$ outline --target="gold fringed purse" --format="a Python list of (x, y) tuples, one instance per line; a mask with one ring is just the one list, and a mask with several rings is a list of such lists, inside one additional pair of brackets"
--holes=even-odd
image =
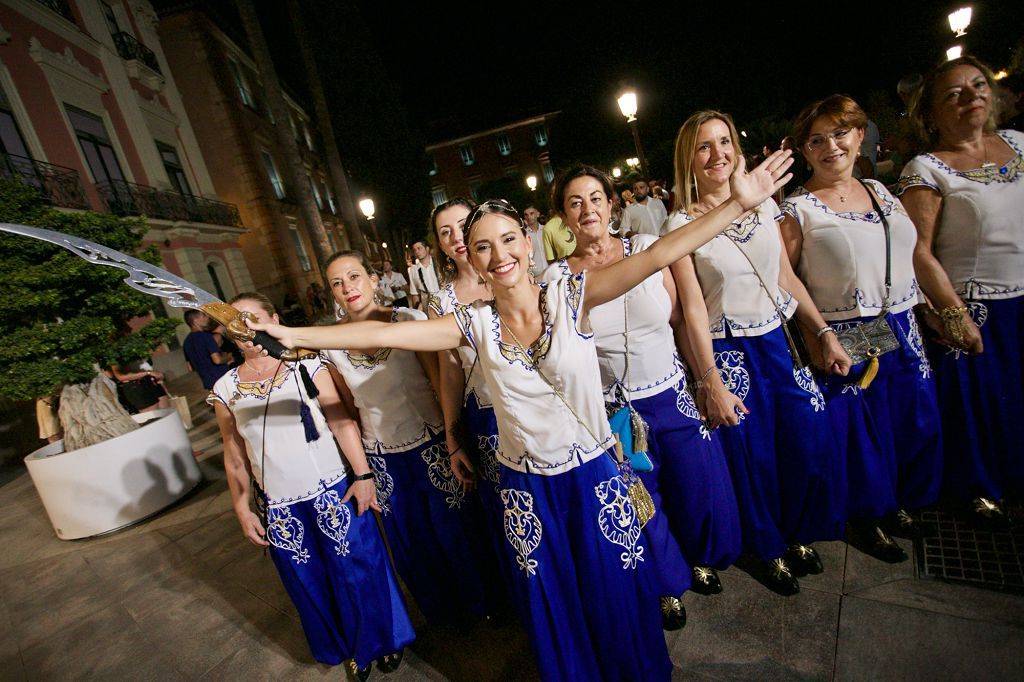
[[(614, 455), (609, 454), (615, 464), (623, 481), (627, 487), (627, 495), (635, 511), (641, 529), (654, 517), (656, 510), (652, 497), (643, 482), (634, 470), (629, 460), (624, 454), (622, 445), (616, 435), (613, 449)], [(569, 410), (578, 422), (594, 440), (596, 445), (600, 448), (601, 441), (581, 418), (571, 404), (539, 368), (539, 357), (529, 355), (510, 327), (502, 320), (499, 313), (498, 318), (522, 352), (524, 358), (532, 358), (533, 368)], [(646, 428), (640, 430), (646, 441)]]

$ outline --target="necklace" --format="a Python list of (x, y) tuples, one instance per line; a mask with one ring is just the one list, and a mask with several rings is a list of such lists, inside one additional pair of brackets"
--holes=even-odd
[(960, 150), (961, 152), (980, 164), (980, 168), (988, 168), (996, 166), (996, 164), (987, 160), (988, 155), (987, 152), (987, 139), (983, 138), (983, 158), (979, 158), (970, 153), (965, 150)]
[(246, 359), (243, 364), (248, 367), (256, 376), (257, 380), (262, 380), (264, 373), (270, 369), (270, 365), (263, 369), (258, 369), (255, 365), (251, 363)]

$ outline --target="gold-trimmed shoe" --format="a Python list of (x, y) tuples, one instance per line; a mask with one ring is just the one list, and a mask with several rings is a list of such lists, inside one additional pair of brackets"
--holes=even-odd
[(377, 668), (383, 673), (388, 674), (394, 672), (401, 666), (404, 656), (404, 648), (394, 653), (383, 656), (377, 661)]
[(680, 599), (676, 597), (666, 596), (660, 597), (660, 607), (663, 629), (667, 631), (673, 631), (682, 629), (685, 625), (687, 620), (685, 608)]
[(722, 592), (722, 585), (716, 570), (712, 567), (696, 566), (692, 566), (692, 572), (691, 591), (703, 595), (707, 595), (718, 594)]
[(766, 567), (765, 583), (767, 587), (778, 594), (785, 596), (791, 596), (797, 594), (800, 590), (798, 581), (783, 557), (779, 557), (767, 562)]
[(814, 548), (808, 545), (795, 544), (787, 548), (784, 558), (791, 570), (797, 577), (801, 577), (811, 574), (815, 575), (820, 574), (825, 570), (820, 557)]
[(369, 677), (372, 671), (372, 665), (367, 665), (364, 669), (359, 669), (354, 659), (349, 659), (345, 661), (346, 672), (350, 681), (357, 682), (365, 682)]

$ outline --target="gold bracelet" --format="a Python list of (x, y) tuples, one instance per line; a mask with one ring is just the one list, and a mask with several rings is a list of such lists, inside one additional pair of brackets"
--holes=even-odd
[(963, 317), (967, 310), (967, 306), (949, 306), (941, 309), (938, 313), (943, 323), (944, 328), (951, 341), (958, 347), (962, 349), (966, 348), (964, 322)]

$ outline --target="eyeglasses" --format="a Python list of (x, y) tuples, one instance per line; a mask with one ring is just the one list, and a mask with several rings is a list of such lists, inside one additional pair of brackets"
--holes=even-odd
[(816, 151), (826, 146), (829, 138), (837, 142), (841, 142), (850, 132), (851, 128), (839, 128), (829, 133), (823, 134), (816, 134), (809, 136), (805, 144), (808, 149), (812, 151)]

